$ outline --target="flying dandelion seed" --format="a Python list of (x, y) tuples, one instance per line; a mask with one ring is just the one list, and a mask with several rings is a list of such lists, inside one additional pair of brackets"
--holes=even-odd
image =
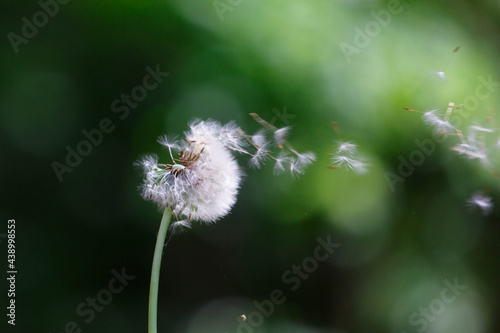
[(335, 169), (343, 169), (347, 171), (352, 171), (358, 174), (363, 174), (367, 172), (367, 164), (358, 156), (357, 151), (357, 145), (349, 141), (346, 141), (341, 138), (340, 127), (335, 121), (332, 126), (336, 132), (339, 138), (336, 142), (334, 152), (328, 154), (332, 156), (331, 158), (331, 164), (328, 168)]
[(431, 73), (433, 79), (439, 79), (445, 81), (447, 80), (446, 73), (445, 75), (445, 70), (448, 66), (451, 61), (454, 54), (458, 52), (461, 47), (459, 46), (458, 45), (453, 51), (443, 69), (443, 71), (435, 71)]
[(474, 207), (475, 207), (481, 210), (484, 216), (486, 216), (490, 214), (493, 208), (492, 198), (485, 195), (481, 192), (476, 192), (472, 194), (472, 195), (467, 201), (467, 206)]
[(440, 110), (435, 109), (430, 111), (425, 112), (422, 116), (423, 121), (435, 134), (448, 135), (455, 132), (455, 128), (449, 121), (449, 113), (451, 114), (451, 110), (447, 115), (443, 118), (439, 111)]
[(466, 156), (470, 159), (477, 159), (481, 161), (484, 165), (489, 165), (489, 162), (487, 154), (486, 141), (486, 133), (491, 133), (495, 130), (479, 126), (470, 126), (468, 131), (468, 135), (467, 139), (465, 138), (460, 130), (456, 130), (457, 134), (461, 141), (461, 143), (455, 146), (450, 148), (458, 153)]
[(440, 79), (446, 81), (446, 76), (445, 72), (441, 71), (442, 72), (432, 72), (432, 78), (435, 79)]
[[(290, 131), (290, 127), (278, 128), (269, 123), (263, 119), (256, 113), (249, 114), (266, 130), (272, 134), (275, 145), (280, 150), (276, 158), (273, 154), (270, 147), (273, 146), (268, 140), (265, 132), (261, 130), (252, 136), (248, 136), (242, 133), (245, 138), (257, 149), (257, 152), (250, 161), (250, 166), (259, 166), (261, 162), (271, 158), (275, 162), (274, 173), (277, 174), (288, 171), (293, 177), (303, 174), (306, 168), (316, 160), (315, 154), (311, 152), (300, 153), (292, 147), (288, 140), (288, 134)], [(265, 147), (265, 149), (261, 151), (261, 147)]]

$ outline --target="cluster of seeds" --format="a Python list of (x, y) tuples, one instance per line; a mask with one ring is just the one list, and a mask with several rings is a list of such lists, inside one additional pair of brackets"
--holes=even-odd
[[(436, 135), (453, 136), (458, 138), (458, 143), (450, 148), (458, 154), (466, 157), (471, 160), (477, 160), (481, 165), (489, 170), (495, 177), (499, 177), (498, 173), (494, 170), (491, 160), (491, 156), (495, 149), (488, 149), (486, 142), (488, 136), (496, 132), (493, 112), (488, 119), (488, 126), (471, 125), (467, 129), (467, 136), (450, 121), (453, 110), (459, 110), (463, 105), (450, 102), (444, 115), (437, 109), (424, 112), (408, 108), (403, 108), (409, 111), (422, 113), (422, 120)], [(478, 208), (486, 215), (492, 211), (493, 205), (491, 197), (486, 196), (485, 191), (474, 192), (466, 202), (468, 206), (473, 206)], [(497, 142), (500, 143), (500, 137)]]

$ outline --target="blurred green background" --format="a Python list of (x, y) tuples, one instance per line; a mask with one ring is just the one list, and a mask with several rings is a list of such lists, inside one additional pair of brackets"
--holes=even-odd
[[(294, 332), (298, 333), (401, 332), (478, 333), (499, 332), (499, 211), (495, 208), (488, 217), (465, 205), (472, 192), (488, 189), (495, 206), (500, 206), (499, 179), (477, 161), (464, 159), (449, 149), (459, 141), (452, 135), (391, 189), (386, 178), (389, 171), (397, 176), (401, 161), (419, 149), (414, 140), (432, 140), (431, 131), (423, 124), (420, 115), (402, 108), (446, 110), (448, 102), (472, 104), (482, 78), (500, 82), (499, 65), (500, 5), (498, 1), (383, 1), (213, 0), (43, 2), (10, 0), (1, 2), (0, 103), (0, 170), (2, 233), (6, 233), (7, 219), (17, 219), (17, 326), (7, 325), (3, 312), (2, 332), (146, 332), (150, 269), (161, 213), (138, 195), (142, 172), (132, 164), (144, 153), (166, 154), (155, 141), (161, 134), (182, 134), (191, 119), (234, 120), (250, 134), (260, 128), (247, 113), (256, 112), (278, 127), (292, 126), (290, 141), (299, 151), (313, 150), (319, 158), (302, 177), (274, 176), (271, 164), (259, 170), (248, 168), (245, 156), (238, 157), (247, 174), (231, 214), (212, 226), (196, 224), (190, 232), (172, 237), (164, 253), (159, 298), (159, 332)], [(336, 137), (330, 122), (338, 121), (345, 139), (354, 141), (369, 163), (369, 173), (358, 175), (328, 168)], [(494, 83), (477, 105), (453, 116), (465, 134), (469, 124), (485, 125), (500, 103), (498, 85)], [(341, 245), (325, 261), (319, 263), (294, 291), (282, 276), (295, 265), (310, 262), (320, 237)], [(92, 150), (58, 179), (53, 162), (64, 164), (69, 150), (79, 148)], [(254, 301), (265, 304), (274, 289), (281, 290), (286, 300), (268, 316), (258, 315)], [(99, 144), (84, 147), (85, 131), (93, 131), (107, 118), (112, 127)], [(106, 299), (114, 270), (134, 277), (123, 290)], [(167, 72), (154, 89), (141, 90), (145, 76), (156, 69)], [(493, 170), (498, 170), (498, 131), (487, 137)], [(447, 303), (442, 299), (447, 282), (468, 286)], [(7, 281), (2, 277), (1, 308), (7, 307)], [(6, 240), (0, 239), (2, 271), (6, 271)], [(141, 100), (127, 105), (121, 98), (132, 93)], [(89, 299), (96, 298), (107, 304), (91, 309)], [(447, 80), (434, 77), (437, 71), (445, 71)]]

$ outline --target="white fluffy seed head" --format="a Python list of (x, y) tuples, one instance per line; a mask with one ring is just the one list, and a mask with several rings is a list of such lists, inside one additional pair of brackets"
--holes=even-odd
[[(196, 220), (204, 222), (214, 222), (227, 214), (235, 203), (242, 173), (230, 150), (224, 145), (229, 143), (238, 146), (236, 139), (230, 137), (226, 131), (232, 130), (232, 126), (228, 124), (223, 126), (217, 122), (209, 120), (207, 121), (195, 121), (189, 125), (189, 131), (185, 132), (186, 140), (173, 142), (165, 137), (160, 140), (163, 145), (170, 149), (181, 147), (178, 157), (170, 164), (159, 164), (157, 155), (149, 155), (143, 158), (139, 164), (143, 166), (145, 177), (144, 182), (141, 187), (143, 198), (155, 202), (161, 208), (171, 207), (174, 215), (178, 217), (185, 217), (189, 220)], [(186, 228), (185, 224), (178, 225)]]

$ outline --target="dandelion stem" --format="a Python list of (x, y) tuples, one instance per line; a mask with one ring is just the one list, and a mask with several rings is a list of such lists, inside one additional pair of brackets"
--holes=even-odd
[(162, 257), (165, 240), (172, 213), (171, 208), (167, 207), (164, 212), (162, 218), (160, 228), (158, 232), (153, 261), (151, 275), (150, 289), (149, 302), (148, 325), (148, 333), (157, 333), (157, 314), (158, 294), (160, 271)]

